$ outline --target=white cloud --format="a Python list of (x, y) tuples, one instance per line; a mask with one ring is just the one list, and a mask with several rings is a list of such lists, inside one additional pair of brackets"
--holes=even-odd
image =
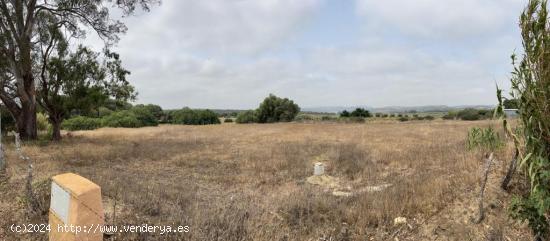
[(370, 0), (357, 0), (357, 10), (359, 14), (366, 18), (370, 27), (374, 27), (380, 30), (391, 28), (396, 28), (403, 33), (415, 36), (429, 38), (440, 38), (464, 40), (467, 38), (487, 37), (494, 33), (508, 30), (517, 18), (519, 11), (526, 3), (520, 0), (443, 0), (386, 0), (382, 1)]
[(120, 44), (120, 46), (140, 46), (146, 48), (157, 48), (160, 43), (168, 53), (174, 54), (173, 50), (186, 51), (198, 51), (208, 54), (228, 55), (233, 54), (253, 54), (278, 45), (297, 29), (319, 5), (320, 0), (302, 0), (298, 1), (290, 0), (210, 0), (206, 1), (186, 0), (175, 0), (171, 1), (164, 1), (160, 7), (137, 18), (132, 18), (128, 25), (130, 31)]
[[(117, 47), (127, 68), (132, 71), (130, 79), (140, 93), (138, 102), (159, 104), (166, 108), (178, 108), (183, 106), (215, 108), (253, 108), (269, 93), (290, 97), (303, 106), (360, 105), (381, 106), (393, 105), (474, 104), (494, 104), (494, 82), (504, 83), (510, 68), (508, 57), (515, 48), (519, 47), (516, 21), (523, 4), (518, 0), (414, 0), (365, 0), (329, 2), (329, 0), (165, 0), (161, 6), (139, 16), (126, 19), (129, 30)], [(328, 3), (348, 4), (352, 3), (358, 22), (346, 25), (354, 32), (360, 32), (344, 44), (335, 43), (325, 44), (301, 42), (300, 37), (317, 17), (330, 18), (335, 16), (326, 7)], [(326, 27), (327, 34), (338, 31)]]

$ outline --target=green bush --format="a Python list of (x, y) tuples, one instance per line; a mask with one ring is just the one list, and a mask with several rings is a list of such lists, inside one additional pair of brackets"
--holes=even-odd
[(216, 113), (210, 110), (194, 110), (187, 108), (182, 109), (173, 111), (169, 113), (170, 117), (169, 116), (170, 123), (174, 124), (195, 125), (200, 125), (219, 124), (221, 123)]
[(100, 119), (101, 118), (105, 116), (110, 115), (112, 112), (113, 114), (113, 110), (111, 110), (105, 107), (99, 107), (97, 110), (97, 115)]
[(102, 126), (109, 127), (115, 127), (136, 128), (146, 126), (143, 122), (139, 120), (137, 115), (133, 112), (128, 110), (124, 110), (122, 111), (114, 112), (111, 114), (102, 118), (101, 121)]
[(365, 122), (365, 118), (361, 117), (341, 117), (338, 119), (340, 122), (351, 123), (363, 123)]
[(36, 122), (37, 126), (37, 130), (41, 131), (45, 131), (50, 129), (51, 128), (51, 124), (49, 123), (48, 118), (44, 113), (37, 113), (37, 117)]
[(66, 130), (74, 131), (79, 130), (91, 130), (96, 129), (101, 127), (101, 119), (97, 118), (93, 118), (81, 116), (76, 116), (69, 119), (64, 120), (62, 123), (62, 128)]
[(367, 118), (372, 116), (370, 112), (369, 111), (362, 108), (357, 108), (349, 114), (351, 115), (349, 116), (354, 117), (360, 117)]
[(493, 110), (479, 109), (468, 108), (455, 112), (450, 112), (442, 118), (448, 120), (453, 119), (457, 119), (469, 121), (481, 120), (488, 119), (492, 118)]
[(225, 118), (224, 121), (226, 123), (233, 123), (234, 122), (232, 118)]
[(399, 116), (399, 121), (404, 122), (409, 121), (409, 117), (407, 116), (401, 116), (400, 118)]
[(257, 110), (257, 116), (258, 122), (263, 123), (286, 122), (292, 121), (296, 117), (300, 110), (299, 106), (292, 101), (287, 98), (280, 98), (272, 94), (271, 94), (262, 102)]
[(160, 106), (152, 104), (142, 105), (144, 104), (140, 104), (133, 107), (132, 110), (137, 109), (145, 110), (146, 111), (154, 117), (157, 121), (157, 122), (161, 120), (164, 116), (165, 115), (163, 110)]
[(485, 129), (475, 127), (470, 129), (468, 133), (467, 142), (467, 147), (469, 150), (478, 149), (493, 151), (504, 146), (504, 142), (498, 133), (494, 131), (494, 129), (490, 127)]
[(247, 111), (239, 113), (236, 119), (236, 123), (242, 124), (247, 123), (254, 123), (258, 122), (258, 119), (256, 111), (252, 110), (248, 110), (250, 111)]
[(300, 122), (309, 121), (313, 121), (316, 119), (311, 115), (305, 114), (301, 114), (297, 116), (296, 116), (294, 120)]
[(333, 116), (322, 116), (321, 119), (323, 121), (333, 121), (337, 120), (337, 118)]
[(435, 117), (430, 115), (428, 115), (423, 118), (426, 120), (430, 120), (430, 121), (435, 119)]
[[(158, 112), (151, 108), (147, 106), (142, 105), (138, 105), (131, 108), (130, 111), (134, 114), (141, 124), (141, 126), (157, 126), (159, 122), (159, 117), (156, 117), (161, 115)], [(162, 109), (161, 108), (160, 113), (162, 113)], [(156, 113), (157, 116), (155, 116)]]

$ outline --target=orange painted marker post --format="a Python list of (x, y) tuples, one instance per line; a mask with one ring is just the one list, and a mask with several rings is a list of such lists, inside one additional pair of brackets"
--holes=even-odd
[(99, 228), (104, 224), (104, 213), (101, 198), (101, 190), (99, 186), (87, 179), (78, 175), (71, 173), (67, 173), (52, 177), (51, 196), (51, 201), (49, 213), (49, 222), (51, 230), (49, 236), (49, 241), (99, 241), (103, 240), (103, 235)]

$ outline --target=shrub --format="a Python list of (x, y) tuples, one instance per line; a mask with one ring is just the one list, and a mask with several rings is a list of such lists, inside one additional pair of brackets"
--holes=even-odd
[(323, 121), (335, 121), (337, 118), (333, 116), (322, 116), (321, 119)]
[(248, 123), (254, 123), (258, 122), (256, 111), (252, 110), (248, 110), (250, 111), (247, 111), (239, 113), (236, 119), (236, 123), (241, 123), (239, 124)]
[(350, 117), (350, 113), (346, 110), (345, 110), (340, 113), (340, 117)]
[(369, 111), (362, 108), (356, 108), (352, 113), (351, 111), (350, 116), (353, 117), (362, 117), (366, 118), (371, 117), (371, 115)]
[(109, 127), (113, 127), (118, 128), (116, 127), (135, 128), (145, 126), (145, 125), (138, 117), (133, 111), (125, 110), (122, 111), (114, 112), (111, 114), (102, 118), (101, 121), (102, 126)]
[(401, 116), (400, 118), (399, 116), (399, 121), (403, 122), (408, 121), (409, 121), (409, 117), (407, 116)]
[(137, 109), (141, 109), (145, 110), (153, 116), (157, 121), (157, 122), (161, 120), (164, 116), (164, 112), (162, 108), (160, 106), (152, 104), (142, 105), (144, 104), (140, 104), (133, 107), (132, 110)]
[[(142, 105), (133, 106), (130, 110), (135, 116), (139, 121), (141, 126), (157, 126), (159, 122), (160, 115), (159, 112), (152, 108), (147, 106)], [(162, 113), (162, 109), (161, 108), (160, 113)], [(156, 114), (157, 116), (154, 115)], [(156, 117), (159, 116), (158, 118)]]
[(315, 120), (313, 116), (305, 114), (301, 114), (295, 117), (295, 121), (303, 122), (304, 121), (313, 121)]
[(488, 119), (492, 117), (492, 110), (479, 109), (467, 108), (456, 113), (456, 116), (458, 119), (471, 121), (478, 120)]
[(262, 123), (285, 122), (290, 122), (296, 117), (300, 110), (299, 106), (292, 101), (287, 98), (280, 98), (272, 94), (270, 94), (260, 105), (257, 111), (258, 122)]
[(470, 129), (468, 133), (467, 142), (467, 149), (471, 150), (479, 148), (485, 150), (494, 151), (504, 145), (503, 141), (499, 134), (495, 132), (493, 128), (489, 127), (484, 129), (475, 127)]
[(225, 118), (224, 121), (226, 123), (233, 123), (234, 122), (232, 118)]
[(170, 112), (170, 123), (174, 124), (195, 125), (200, 125), (219, 124), (221, 123), (216, 113), (210, 110), (193, 110), (189, 108), (183, 108), (183, 109)]
[(435, 119), (435, 117), (430, 115), (428, 115), (423, 118), (426, 120), (430, 120), (430, 121)]
[(97, 110), (97, 114), (99, 118), (101, 118), (105, 116), (109, 115), (114, 112), (112, 111), (114, 110), (111, 110), (105, 107), (99, 107)]
[(361, 117), (343, 117), (345, 118), (340, 118), (339, 120), (344, 122), (355, 123), (363, 123), (365, 122), (365, 118)]
[(62, 128), (66, 130), (74, 131), (79, 130), (91, 130), (96, 129), (101, 127), (101, 119), (97, 118), (93, 118), (81, 116), (76, 116), (69, 119), (64, 120), (62, 123)]
[(44, 113), (37, 113), (37, 117), (36, 122), (37, 126), (37, 130), (41, 131), (45, 131), (51, 128), (51, 124), (49, 123), (48, 118)]
[(445, 120), (453, 120), (457, 118), (457, 113), (452, 111), (449, 111), (447, 114), (442, 117)]

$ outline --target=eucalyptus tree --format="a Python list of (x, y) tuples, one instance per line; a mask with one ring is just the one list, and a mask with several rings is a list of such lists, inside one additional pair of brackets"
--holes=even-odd
[(0, 72), (0, 98), (16, 120), (18, 133), (24, 138), (33, 139), (37, 137), (36, 124), (36, 111), (37, 107), (36, 90), (36, 61), (36, 51), (42, 49), (38, 46), (39, 42), (40, 23), (46, 19), (54, 24), (48, 24), (47, 28), (55, 28), (61, 30), (68, 36), (81, 39), (86, 37), (86, 30), (91, 29), (108, 45), (118, 42), (120, 34), (124, 33), (127, 29), (121, 21), (113, 19), (110, 15), (109, 10), (117, 7), (125, 15), (129, 15), (139, 8), (148, 11), (151, 5), (158, 2), (158, 0), (0, 0)]
[(52, 140), (61, 140), (60, 128), (62, 121), (70, 116), (71, 111), (77, 111), (80, 113), (90, 113), (93, 109), (97, 109), (110, 99), (121, 101), (126, 101), (135, 97), (134, 89), (127, 80), (126, 76), (131, 73), (122, 67), (119, 55), (105, 50), (103, 54), (96, 53), (88, 48), (80, 46), (74, 51), (70, 51), (62, 41), (56, 48), (56, 53), (44, 60), (41, 74), (40, 74), (38, 90), (38, 102), (48, 114), (48, 119), (52, 126)]

